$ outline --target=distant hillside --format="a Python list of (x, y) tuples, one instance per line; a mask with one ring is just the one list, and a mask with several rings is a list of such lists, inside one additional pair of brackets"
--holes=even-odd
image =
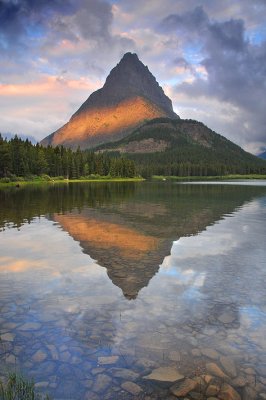
[(251, 154), (246, 152), (241, 148), (221, 135), (217, 134), (202, 123), (192, 120), (173, 119), (165, 118), (157, 118), (146, 123), (125, 138), (114, 143), (114, 142), (99, 146), (96, 150), (120, 153), (124, 153), (136, 162), (140, 172), (147, 175), (153, 174), (166, 175), (218, 175), (230, 173), (266, 173), (266, 162)]
[(264, 151), (264, 152), (258, 155), (258, 157), (266, 160), (266, 151)]

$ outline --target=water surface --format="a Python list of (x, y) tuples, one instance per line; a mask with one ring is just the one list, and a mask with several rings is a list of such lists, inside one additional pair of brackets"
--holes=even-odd
[[(261, 398), (261, 394), (266, 393), (266, 292), (265, 288), (266, 276), (265, 224), (266, 216), (266, 183), (252, 184), (176, 184), (148, 183), (89, 183), (22, 188), (0, 191), (0, 376), (15, 370), (34, 378), (37, 387), (57, 399), (167, 399), (176, 398), (171, 390), (179, 372), (183, 377), (177, 385), (181, 384), (188, 378), (200, 381), (188, 394), (186, 398), (207, 398), (208, 386), (229, 384), (244, 399)], [(205, 374), (212, 375), (212, 381), (206, 384)], [(218, 376), (217, 367), (225, 376)]]

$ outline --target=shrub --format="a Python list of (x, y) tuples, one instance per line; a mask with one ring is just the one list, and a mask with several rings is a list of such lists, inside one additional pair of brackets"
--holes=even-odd
[(6, 384), (0, 381), (0, 399), (3, 400), (49, 400), (49, 397), (46, 395), (44, 396), (35, 392), (34, 385), (33, 381), (29, 381), (15, 373), (9, 374)]
[(41, 179), (47, 181), (51, 181), (51, 177), (50, 176), (46, 174), (42, 174), (41, 177)]
[(10, 178), (6, 177), (2, 178), (1, 179), (1, 183), (10, 183), (11, 179), (10, 181)]

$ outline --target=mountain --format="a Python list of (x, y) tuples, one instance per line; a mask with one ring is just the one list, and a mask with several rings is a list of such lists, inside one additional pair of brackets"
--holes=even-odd
[(266, 160), (266, 151), (263, 152), (258, 155), (258, 157)]
[(125, 138), (115, 142), (101, 145), (96, 150), (100, 152), (106, 151), (125, 154), (130, 158), (134, 159), (141, 171), (148, 166), (152, 174), (167, 175), (213, 175), (231, 173), (257, 173), (266, 172), (266, 163), (255, 156), (246, 152), (240, 147), (224, 137), (216, 133), (200, 122), (192, 120), (162, 118), (158, 118), (147, 122)]
[(147, 67), (141, 62), (136, 54), (126, 53), (116, 67), (112, 69), (103, 87), (92, 93), (89, 97), (73, 115), (68, 123), (41, 141), (41, 145), (62, 145), (67, 147), (76, 148), (80, 146), (81, 149), (91, 148), (102, 143), (120, 139), (128, 135), (135, 129), (147, 121), (159, 117), (179, 118), (173, 111), (171, 100), (165, 95), (163, 90), (158, 83)]

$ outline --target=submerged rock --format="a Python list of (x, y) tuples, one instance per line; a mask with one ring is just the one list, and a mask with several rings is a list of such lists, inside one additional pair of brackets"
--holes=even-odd
[(210, 374), (223, 379), (228, 379), (227, 375), (223, 372), (217, 364), (213, 363), (208, 363), (207, 362), (206, 367), (207, 370)]
[(217, 395), (220, 389), (217, 385), (209, 385), (206, 391), (206, 396), (213, 396)]
[(47, 354), (41, 350), (39, 350), (32, 356), (32, 360), (35, 362), (39, 362), (38, 363), (43, 361), (47, 358)]
[(236, 378), (232, 380), (232, 386), (237, 387), (243, 387), (245, 386), (247, 382), (245, 378), (243, 376), (240, 376), (236, 377)]
[(102, 374), (98, 374), (96, 378), (95, 383), (93, 386), (93, 390), (98, 393), (101, 393), (105, 391), (110, 384), (111, 384), (112, 380), (108, 375)]
[(170, 351), (169, 356), (168, 355), (169, 360), (175, 361), (179, 362), (181, 360), (181, 356), (179, 351)]
[(1, 334), (0, 337), (1, 340), (4, 341), (13, 342), (15, 337), (15, 334), (11, 333), (4, 333), (6, 334)]
[(26, 323), (19, 327), (18, 329), (22, 331), (35, 331), (40, 329), (41, 328), (41, 324), (36, 322), (28, 322), (30, 323)]
[(219, 358), (219, 354), (216, 350), (209, 348), (205, 348), (201, 349), (202, 356), (203, 355), (214, 360), (218, 360)]
[(178, 370), (176, 368), (168, 367), (160, 367), (150, 372), (152, 373), (148, 375), (143, 378), (148, 379), (155, 380), (165, 382), (175, 382), (184, 379), (184, 375), (180, 374)]
[(111, 367), (110, 372), (114, 378), (119, 378), (130, 381), (134, 381), (139, 378), (139, 374), (129, 369), (123, 368), (112, 368)]
[[(221, 389), (218, 395), (218, 398), (222, 400), (241, 400), (241, 398), (239, 394), (233, 388), (233, 387), (226, 383), (224, 383), (223, 385), (222, 383)], [(249, 400), (251, 400), (250, 398)]]
[(233, 378), (235, 378), (237, 375), (237, 373), (234, 361), (229, 357), (223, 356), (219, 358), (222, 366), (227, 374)]
[(190, 392), (197, 388), (198, 384), (197, 382), (191, 379), (187, 378), (185, 381), (180, 384), (176, 384), (170, 388), (171, 393), (175, 395), (177, 397), (183, 397), (187, 395)]
[(98, 357), (98, 364), (101, 365), (107, 365), (114, 364), (118, 361), (119, 357), (120, 356), (106, 356), (104, 357)]
[(138, 385), (133, 382), (127, 381), (128, 382), (124, 382), (121, 386), (124, 390), (135, 396), (142, 392), (142, 388)]

